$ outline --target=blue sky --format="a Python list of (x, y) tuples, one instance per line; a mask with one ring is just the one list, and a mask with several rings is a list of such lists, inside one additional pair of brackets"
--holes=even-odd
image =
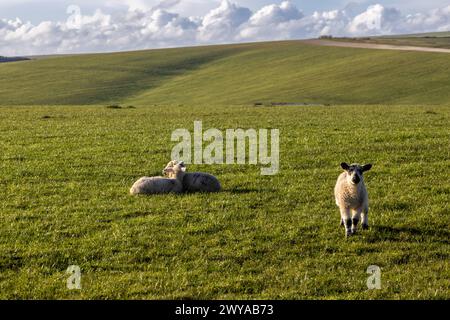
[(98, 52), (146, 49), (155, 48), (244, 42), (316, 38), (322, 35), (345, 36), (363, 36), (450, 31), (450, 0), (412, 0), (408, 1), (392, 0), (259, 0), (45, 0), (0, 0), (0, 55), (27, 55)]

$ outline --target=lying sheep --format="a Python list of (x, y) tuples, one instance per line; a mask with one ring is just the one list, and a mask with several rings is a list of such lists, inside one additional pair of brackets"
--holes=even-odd
[(169, 174), (172, 178), (158, 177), (144, 177), (140, 179), (134, 184), (130, 190), (130, 195), (146, 194), (144, 195), (155, 194), (178, 193), (183, 193), (183, 180), (185, 173), (186, 168), (184, 167), (184, 163), (180, 163), (164, 170), (164, 174)]
[(363, 166), (356, 164), (349, 165), (346, 163), (342, 163), (341, 166), (345, 171), (339, 177), (335, 189), (335, 195), (336, 203), (340, 209), (341, 217), (341, 226), (344, 224), (346, 232), (346, 237), (350, 236), (356, 233), (358, 224), (362, 216), (362, 229), (368, 229), (368, 194), (364, 182), (363, 173), (371, 169), (373, 165), (369, 164)]
[[(192, 173), (185, 173), (183, 181), (183, 188), (185, 192), (203, 192), (207, 193), (220, 192), (221, 190), (221, 185), (217, 178), (210, 174), (206, 173), (198, 172)], [(170, 161), (167, 165), (163, 172), (163, 173), (172, 178), (174, 177), (173, 173), (166, 170), (178, 165), (182, 165), (180, 166), (186, 169), (185, 163), (176, 161)]]

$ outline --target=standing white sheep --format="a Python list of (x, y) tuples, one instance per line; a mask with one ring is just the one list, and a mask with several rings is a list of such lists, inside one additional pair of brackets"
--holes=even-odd
[(371, 169), (373, 165), (369, 164), (363, 166), (356, 164), (349, 165), (346, 163), (342, 163), (341, 166), (344, 171), (338, 178), (335, 188), (335, 197), (337, 206), (340, 208), (341, 218), (341, 226), (344, 225), (346, 232), (346, 237), (350, 236), (356, 233), (358, 224), (362, 216), (362, 229), (368, 229), (368, 214), (369, 208), (368, 197), (368, 193), (364, 182), (363, 173)]
[(131, 195), (146, 194), (144, 195), (155, 194), (178, 193), (183, 193), (183, 180), (185, 173), (186, 168), (184, 167), (184, 163), (180, 163), (164, 170), (164, 174), (170, 174), (171, 178), (159, 177), (144, 177), (135, 182), (133, 186), (131, 187), (130, 192)]
[[(221, 185), (218, 179), (214, 176), (210, 174), (201, 172), (196, 172), (190, 173), (186, 172), (184, 176), (183, 183), (183, 188), (185, 192), (199, 192), (212, 193), (221, 191)], [(163, 172), (167, 176), (173, 178), (174, 174), (167, 170), (177, 165), (180, 165), (186, 169), (185, 163), (174, 160), (169, 162)]]

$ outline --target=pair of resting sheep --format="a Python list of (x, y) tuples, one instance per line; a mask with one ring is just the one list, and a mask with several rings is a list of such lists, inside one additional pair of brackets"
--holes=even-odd
[(221, 185), (217, 178), (207, 173), (198, 172), (192, 173), (187, 173), (185, 163), (181, 161), (170, 161), (162, 172), (165, 177), (144, 177), (140, 179), (134, 184), (130, 190), (130, 194), (134, 195), (145, 194), (143, 195), (191, 192), (209, 192), (207, 193), (218, 192), (221, 190)]

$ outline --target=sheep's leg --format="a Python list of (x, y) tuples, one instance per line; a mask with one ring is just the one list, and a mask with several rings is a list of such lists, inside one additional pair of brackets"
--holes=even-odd
[(346, 233), (346, 237), (353, 235), (351, 229), (352, 225), (351, 212), (349, 208), (340, 208), (341, 214), (341, 219), (344, 223)]
[(357, 208), (359, 209), (354, 210), (352, 218), (352, 234), (355, 234), (357, 232), (357, 228), (358, 224), (361, 219), (362, 208)]
[(363, 210), (362, 217), (362, 228), (363, 230), (367, 230), (369, 228), (368, 215), (368, 206), (365, 206)]

